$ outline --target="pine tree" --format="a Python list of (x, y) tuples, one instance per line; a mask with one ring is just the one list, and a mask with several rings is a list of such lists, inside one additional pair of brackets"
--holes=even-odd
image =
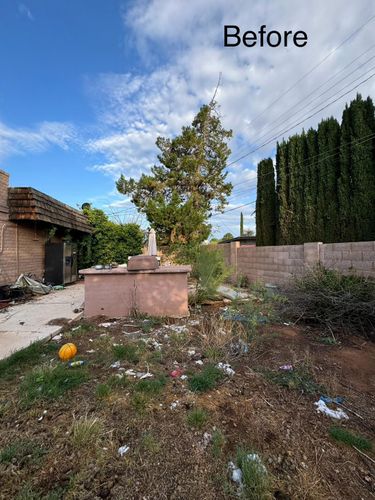
[(256, 211), (256, 228), (257, 246), (261, 246), (274, 245), (276, 241), (276, 203), (275, 180), (273, 163), (271, 158), (260, 161), (258, 167), (257, 188)]
[(244, 227), (243, 214), (241, 211), (240, 216), (240, 236), (243, 236), (244, 234)]

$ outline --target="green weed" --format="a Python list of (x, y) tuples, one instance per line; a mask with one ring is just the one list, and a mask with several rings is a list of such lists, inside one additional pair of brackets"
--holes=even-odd
[(150, 453), (156, 454), (157, 453), (161, 450), (161, 447), (159, 442), (155, 436), (151, 433), (150, 432), (146, 432), (142, 435), (141, 442), (141, 448), (145, 450)]
[(316, 383), (308, 371), (302, 368), (297, 368), (291, 371), (278, 371), (276, 372), (268, 370), (263, 371), (264, 376), (267, 380), (272, 382), (283, 387), (293, 390), (299, 390), (305, 393), (309, 394), (324, 393), (324, 387)]
[(200, 408), (195, 408), (188, 412), (187, 417), (187, 422), (190, 427), (194, 427), (200, 429), (202, 428), (208, 419), (208, 415), (205, 410), (204, 410)]
[(26, 376), (20, 387), (21, 400), (24, 405), (28, 406), (39, 400), (52, 400), (62, 396), (65, 392), (82, 384), (88, 377), (86, 369), (79, 367), (74, 369), (62, 364), (58, 365), (39, 368), (35, 369)]
[(35, 464), (39, 463), (41, 459), (47, 452), (40, 444), (32, 440), (20, 439), (12, 443), (4, 448), (0, 453), (0, 463), (15, 464), (20, 467), (31, 464)]
[(219, 430), (218, 429), (212, 432), (212, 452), (213, 456), (217, 458), (218, 457), (222, 454), (224, 446), (225, 446), (225, 437), (223, 433)]
[(99, 418), (95, 417), (89, 417), (85, 416), (78, 419), (73, 422), (71, 430), (71, 440), (72, 444), (75, 449), (83, 450), (88, 449), (94, 449), (98, 447), (101, 439), (103, 435), (103, 431), (104, 427), (103, 422)]
[(104, 399), (108, 398), (111, 392), (111, 388), (109, 385), (105, 384), (99, 384), (96, 389), (96, 397), (99, 399)]
[(224, 376), (222, 372), (219, 369), (212, 365), (207, 365), (201, 372), (194, 375), (189, 379), (189, 386), (191, 391), (196, 392), (204, 392), (213, 389), (217, 384)]
[(24, 373), (25, 368), (31, 367), (41, 362), (41, 359), (48, 354), (56, 354), (60, 346), (54, 342), (47, 342), (39, 341), (31, 344), (27, 347), (19, 350), (15, 352), (8, 357), (0, 361), (0, 378), (9, 378), (21, 373)]
[(363, 451), (370, 451), (372, 448), (372, 442), (365, 438), (360, 436), (358, 436), (343, 428), (339, 427), (332, 427), (328, 430), (330, 435), (334, 440), (344, 443), (349, 446), (354, 446)]
[(132, 364), (136, 364), (139, 362), (142, 351), (142, 347), (138, 344), (128, 344), (126, 345), (117, 345), (113, 346), (113, 353), (117, 361), (118, 360), (125, 360)]
[(135, 386), (135, 391), (140, 392), (146, 393), (150, 395), (156, 395), (161, 393), (163, 389), (166, 384), (166, 380), (165, 377), (160, 377), (156, 379), (144, 379), (139, 381)]
[(241, 468), (243, 485), (242, 497), (251, 500), (267, 500), (272, 498), (270, 493), (271, 485), (270, 477), (266, 469), (254, 452), (250, 452), (242, 448), (237, 449), (236, 461), (237, 467)]

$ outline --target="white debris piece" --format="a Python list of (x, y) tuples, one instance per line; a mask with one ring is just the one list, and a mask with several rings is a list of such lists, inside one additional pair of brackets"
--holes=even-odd
[(91, 350), (88, 350), (85, 352), (90, 354), (95, 352), (95, 350), (93, 349), (89, 349)]
[(237, 291), (230, 287), (226, 286), (218, 286), (217, 290), (222, 296), (231, 300), (242, 299), (247, 299), (249, 298), (249, 294), (245, 292), (241, 292)]
[(117, 369), (119, 369), (121, 365), (120, 362), (121, 361), (118, 361), (114, 362), (111, 366), (110, 364), (110, 368)]
[(125, 374), (131, 376), (141, 379), (149, 378), (153, 377), (153, 374), (149, 372), (136, 372), (132, 369), (129, 369), (125, 371)]
[(173, 402), (170, 405), (170, 409), (176, 409), (179, 405), (179, 400), (177, 400)]
[(222, 370), (224, 373), (230, 376), (233, 376), (235, 373), (236, 372), (232, 369), (230, 364), (220, 362), (216, 365), (218, 369)]
[(187, 329), (186, 325), (166, 325), (167, 327), (168, 328), (172, 330), (176, 333), (187, 333), (188, 331), (188, 327)]
[(190, 320), (189, 323), (191, 326), (199, 326), (200, 323), (199, 320)]
[(195, 355), (196, 351), (193, 349), (188, 350), (187, 352), (190, 357)]
[(336, 408), (336, 410), (332, 410), (328, 407), (324, 401), (320, 400), (314, 403), (317, 408), (316, 410), (318, 413), (322, 413), (335, 419), (339, 419), (339, 420), (343, 419), (345, 420), (349, 419), (348, 415), (341, 409), (340, 408)]
[(105, 322), (103, 323), (102, 323), (98, 325), (99, 327), (108, 328), (116, 324), (118, 322)]
[(236, 467), (234, 463), (231, 460), (228, 465), (229, 470), (232, 471), (232, 478), (231, 476), (232, 481), (236, 483), (240, 486), (242, 486), (242, 472), (240, 468)]
[(81, 326), (77, 326), (77, 327), (72, 328), (72, 331), (76, 331), (81, 328)]
[(47, 410), (44, 410), (42, 415), (38, 418), (38, 421), (40, 422), (45, 418), (43, 417), (47, 414)]
[(129, 451), (130, 447), (126, 445), (122, 446), (118, 448), (118, 452), (120, 456), (121, 457), (122, 457)]
[(198, 360), (197, 361), (196, 359), (195, 364), (199, 365), (203, 365), (203, 361), (200, 359)]
[(58, 334), (54, 336), (53, 339), (55, 341), (60, 341), (62, 338), (62, 334)]
[(182, 375), (181, 375), (180, 379), (183, 380), (189, 379), (188, 378), (188, 376), (184, 374)]
[(153, 346), (155, 350), (161, 351), (162, 347), (162, 344), (160, 343), (155, 340), (154, 339), (151, 343), (152, 347)]
[(212, 435), (210, 433), (206, 432), (203, 435), (203, 441), (202, 443), (204, 448), (205, 448), (211, 443), (212, 439)]

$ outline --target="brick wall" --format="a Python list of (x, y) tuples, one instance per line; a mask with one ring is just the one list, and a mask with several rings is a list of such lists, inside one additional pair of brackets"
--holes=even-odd
[(375, 277), (375, 242), (361, 242), (326, 244), (316, 242), (300, 245), (272, 246), (265, 247), (243, 246), (234, 246), (230, 243), (221, 245), (227, 264), (231, 263), (234, 270), (233, 278), (243, 275), (248, 277), (252, 281), (260, 281), (267, 283), (282, 284), (295, 275), (301, 274), (306, 269), (320, 263), (326, 268), (338, 270), (345, 273), (354, 273), (368, 277)]

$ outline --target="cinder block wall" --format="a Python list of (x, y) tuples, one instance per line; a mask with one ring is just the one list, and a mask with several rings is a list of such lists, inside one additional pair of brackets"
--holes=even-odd
[(45, 244), (47, 237), (47, 231), (32, 224), (17, 224), (9, 221), (8, 198), (9, 174), (0, 170), (0, 286), (7, 285), (13, 283), (21, 273), (31, 273), (39, 279), (43, 278), (44, 270)]
[(238, 276), (246, 276), (252, 281), (260, 281), (266, 283), (281, 284), (286, 282), (294, 275), (299, 275), (306, 269), (320, 263), (328, 269), (334, 269), (346, 273), (353, 273), (367, 277), (375, 277), (375, 242), (361, 242), (326, 244), (317, 242), (300, 245), (272, 246), (263, 247), (245, 246), (235, 246), (231, 244), (222, 244), (226, 262), (235, 270), (232, 277), (234, 281)]

